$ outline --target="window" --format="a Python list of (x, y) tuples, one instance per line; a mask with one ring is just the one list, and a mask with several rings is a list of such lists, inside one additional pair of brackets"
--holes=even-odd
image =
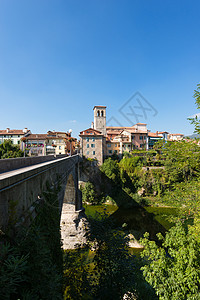
[(115, 144), (115, 147), (117, 147), (117, 144)]
[(18, 144), (20, 144), (20, 141), (18, 141)]
[(143, 148), (144, 144), (140, 144), (140, 148)]
[(112, 154), (112, 150), (107, 151), (110, 153), (108, 154)]
[(142, 140), (143, 138), (143, 136), (140, 136), (139, 139)]
[(20, 137), (20, 135), (17, 136)]
[(91, 147), (94, 148), (95, 146), (95, 144), (91, 144)]
[(101, 115), (103, 118), (103, 111), (101, 111)]
[(114, 149), (114, 153), (117, 153), (119, 151), (115, 150)]
[(87, 155), (89, 155), (89, 151), (87, 151)]
[(145, 141), (147, 137), (146, 136), (142, 137), (144, 138)]
[(132, 137), (133, 141), (135, 138), (134, 134)]
[(95, 151), (93, 151), (93, 155), (95, 155)]
[(109, 149), (111, 146), (111, 144), (108, 144)]
[(61, 150), (61, 146), (59, 146), (59, 150)]
[(93, 143), (95, 140), (95, 138), (92, 138)]
[(97, 112), (97, 115), (99, 118), (100, 114), (99, 109)]
[(89, 138), (86, 138), (86, 141), (89, 142)]
[(130, 145), (127, 146), (130, 148)]
[(87, 148), (89, 148), (89, 144), (87, 144)]

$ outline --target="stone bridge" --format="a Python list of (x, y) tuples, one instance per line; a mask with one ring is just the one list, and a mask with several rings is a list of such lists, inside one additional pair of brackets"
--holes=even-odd
[(20, 224), (25, 225), (29, 225), (32, 218), (36, 217), (35, 207), (42, 199), (43, 192), (50, 192), (47, 188), (47, 181), (50, 188), (51, 188), (59, 184), (61, 188), (58, 194), (59, 206), (60, 216), (61, 234), (63, 242), (63, 248), (66, 249), (74, 248), (75, 243), (83, 241), (83, 224), (85, 220), (84, 211), (82, 207), (82, 203), (81, 194), (78, 188), (79, 168), (79, 163), (82, 158), (78, 155), (74, 155), (74, 156), (61, 158), (21, 168), (0, 174), (0, 230), (4, 231), (8, 226), (11, 213), (17, 221), (16, 226)]

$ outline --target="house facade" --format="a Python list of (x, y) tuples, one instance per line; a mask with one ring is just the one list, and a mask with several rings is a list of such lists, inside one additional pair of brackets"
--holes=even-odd
[(6, 128), (6, 130), (0, 130), (0, 144), (1, 144), (6, 140), (10, 140), (13, 145), (20, 145), (21, 143), (21, 138), (22, 138), (27, 135), (31, 133), (31, 131), (27, 128), (22, 129), (22, 130)]
[(103, 161), (105, 153), (106, 138), (105, 137), (101, 132), (92, 128), (89, 128), (85, 130), (80, 132), (80, 146), (82, 155), (83, 155), (88, 158), (95, 159), (101, 164), (103, 163)]

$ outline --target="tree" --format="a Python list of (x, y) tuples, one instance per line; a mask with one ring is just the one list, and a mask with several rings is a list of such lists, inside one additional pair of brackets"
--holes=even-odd
[(92, 204), (95, 204), (97, 199), (96, 194), (96, 192), (94, 186), (91, 182), (86, 182), (85, 186), (84, 187), (83, 189), (82, 187), (82, 196), (83, 202), (88, 202)]
[(199, 244), (192, 233), (187, 231), (180, 223), (176, 226), (171, 228), (167, 233), (165, 238), (160, 234), (157, 235), (162, 243), (160, 247), (153, 241), (149, 241), (149, 236), (146, 232), (144, 239), (139, 241), (145, 246), (144, 250), (141, 255), (147, 261), (146, 265), (142, 267), (143, 273), (146, 280), (155, 290), (160, 300), (187, 300), (196, 300), (200, 299), (200, 263), (199, 265), (200, 255)]
[(113, 159), (109, 158), (107, 159), (106, 159), (100, 168), (101, 172), (105, 174), (105, 176), (112, 180), (114, 184), (118, 184), (120, 181), (120, 174), (118, 162), (115, 160), (111, 160)]
[[(195, 98), (195, 102), (197, 106), (197, 109), (200, 109), (200, 82), (198, 85), (197, 83), (197, 88), (194, 92), (194, 93), (193, 97)], [(200, 122), (198, 117), (197, 115), (193, 118), (189, 118), (187, 119), (191, 121), (191, 124), (195, 125), (195, 131), (193, 132), (198, 133), (200, 133)]]
[(10, 158), (23, 157), (23, 151), (21, 151), (18, 145), (13, 145), (11, 141), (12, 140), (5, 140), (4, 143), (0, 144), (0, 158), (2, 159), (6, 158)]

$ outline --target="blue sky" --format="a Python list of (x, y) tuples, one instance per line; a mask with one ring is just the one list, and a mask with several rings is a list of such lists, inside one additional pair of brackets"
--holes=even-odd
[[(119, 111), (137, 91), (145, 98), (147, 108), (153, 108), (157, 113), (147, 110), (145, 115), (139, 117), (139, 122), (145, 122), (152, 131), (161, 130), (166, 130), (173, 133), (180, 133), (189, 134), (193, 132), (193, 128), (186, 119), (197, 112), (193, 97), (193, 92), (200, 80), (200, 41), (199, 36), (200, 20), (199, 16), (200, 6), (199, 0), (190, 1), (130, 0), (22, 0), (0, 0), (0, 130), (7, 127), (19, 129), (26, 127), (30, 128), (33, 133), (44, 133), (49, 130), (59, 130), (66, 131), (72, 128), (74, 136), (78, 136), (79, 131), (89, 127), (93, 118), (93, 105), (107, 105), (107, 120), (111, 118), (125, 126), (132, 125)], [(138, 100), (133, 98), (130, 102), (133, 107)], [(132, 116), (132, 124), (136, 123), (137, 119)]]

